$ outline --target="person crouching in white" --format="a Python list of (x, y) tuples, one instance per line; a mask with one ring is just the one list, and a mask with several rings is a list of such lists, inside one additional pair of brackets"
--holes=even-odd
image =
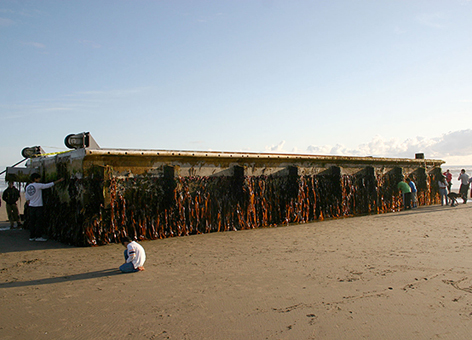
[(122, 243), (127, 249), (124, 251), (125, 263), (119, 267), (120, 271), (124, 273), (129, 273), (136, 272), (145, 270), (143, 266), (146, 259), (146, 255), (144, 249), (141, 245), (136, 242), (131, 240), (129, 237), (125, 236), (126, 237), (122, 237)]

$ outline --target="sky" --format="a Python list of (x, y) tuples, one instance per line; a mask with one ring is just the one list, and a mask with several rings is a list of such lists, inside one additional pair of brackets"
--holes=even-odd
[(1, 125), (0, 166), (4, 168), (22, 160), (21, 149), (39, 144), (46, 152), (65, 151), (64, 138), (71, 133), (89, 132), (102, 148), (267, 152), (414, 158), (415, 153), (425, 153), (425, 158), (445, 160), (448, 165), (472, 165), (472, 0), (358, 0), (303, 1), (239, 0), (184, 0), (126, 1), (122, 0), (28, 1), (0, 0), (0, 119)]

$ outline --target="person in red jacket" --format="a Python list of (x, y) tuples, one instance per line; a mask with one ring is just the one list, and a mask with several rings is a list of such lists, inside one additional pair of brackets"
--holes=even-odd
[(445, 176), (446, 180), (448, 193), (452, 192), (451, 191), (452, 185), (452, 175), (449, 170), (448, 168), (443, 174)]

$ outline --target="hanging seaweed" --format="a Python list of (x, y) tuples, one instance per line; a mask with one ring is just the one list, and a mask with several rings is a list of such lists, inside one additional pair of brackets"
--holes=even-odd
[[(399, 167), (387, 172), (376, 172), (373, 167), (368, 167), (354, 174), (341, 174), (341, 167), (333, 166), (317, 174), (300, 176), (297, 166), (288, 167), (286, 172), (265, 176), (244, 176), (244, 168), (236, 166), (230, 176), (176, 176), (174, 167), (164, 166), (160, 172), (146, 173), (139, 175), (116, 173), (112, 167), (93, 166), (80, 178), (68, 173), (66, 164), (57, 163), (55, 176), (67, 178), (62, 186), (44, 193), (45, 207), (49, 218), (47, 222), (50, 237), (66, 243), (82, 246), (89, 246), (120, 242), (124, 235), (139, 240), (165, 238), (223, 231), (239, 230), (307, 222), (326, 219), (399, 211), (401, 204), (401, 196), (396, 184), (403, 179), (403, 170)], [(409, 175), (417, 183), (419, 205), (436, 203), (438, 199), (434, 184), (436, 173), (427, 174), (422, 168)]]

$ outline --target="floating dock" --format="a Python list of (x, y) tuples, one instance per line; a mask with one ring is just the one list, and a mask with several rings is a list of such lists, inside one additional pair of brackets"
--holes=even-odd
[[(91, 148), (84, 145), (68, 152), (50, 156), (37, 155), (29, 159), (24, 173), (39, 172), (44, 183), (61, 178), (67, 179), (52, 189), (43, 191), (49, 237), (65, 243), (81, 246), (101, 245), (118, 242), (125, 235), (139, 240), (163, 238), (213, 232), (258, 228), (369, 214), (376, 214), (399, 211), (401, 207), (401, 195), (396, 185), (408, 175), (418, 186), (418, 205), (431, 205), (439, 202), (437, 178), (441, 173), (442, 160), (395, 158), (329, 156), (295, 154), (114, 149), (103, 149), (94, 144)], [(10, 169), (10, 176), (22, 171)]]

